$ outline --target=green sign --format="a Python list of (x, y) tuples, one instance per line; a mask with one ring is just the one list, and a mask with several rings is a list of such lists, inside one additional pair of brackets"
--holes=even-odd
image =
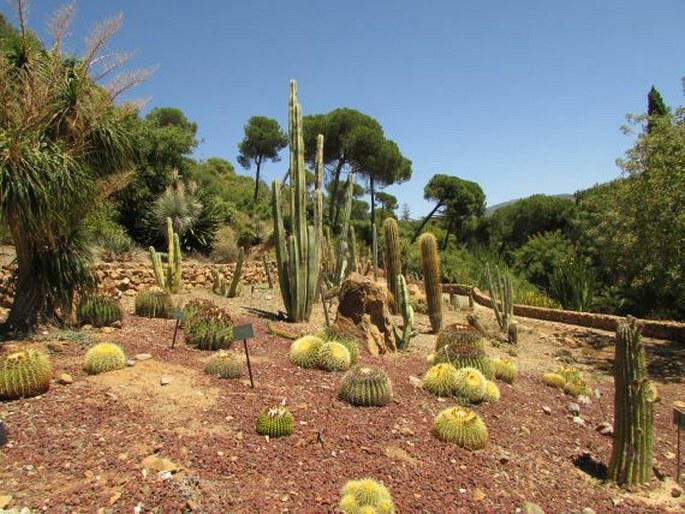
[(673, 406), (673, 423), (678, 426), (679, 430), (685, 430), (685, 405), (681, 402), (675, 402)]
[(182, 320), (184, 317), (184, 312), (181, 310), (175, 310), (173, 313), (173, 318), (178, 320)]
[(249, 339), (254, 337), (253, 325), (251, 324), (242, 325), (233, 327), (233, 340), (244, 340)]

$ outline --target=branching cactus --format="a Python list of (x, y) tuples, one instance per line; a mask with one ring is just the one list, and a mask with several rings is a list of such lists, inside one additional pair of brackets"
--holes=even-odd
[(388, 217), (383, 224), (383, 229), (385, 245), (385, 274), (389, 290), (395, 300), (393, 311), (397, 314), (397, 299), (398, 295), (397, 288), (397, 277), (402, 273), (401, 264), (401, 252), (399, 234), (399, 225), (395, 219)]
[(149, 249), (155, 277), (158, 286), (172, 293), (177, 293), (181, 290), (182, 267), (182, 257), (180, 247), (180, 242), (178, 234), (173, 231), (173, 226), (171, 218), (167, 218), (168, 261), (166, 267), (163, 266), (160, 256), (151, 245)]
[(240, 280), (242, 268), (245, 256), (245, 251), (243, 247), (241, 247), (238, 255), (232, 280), (229, 288), (226, 295), (230, 298), (236, 297), (238, 285)]
[(499, 268), (495, 266), (495, 276), (493, 281), (489, 265), (486, 265), (486, 278), (491, 300), (491, 304), (499, 326), (503, 332), (508, 333), (510, 325), (513, 321), (513, 286), (510, 274), (500, 274)]
[(438, 333), (442, 325), (442, 297), (440, 264), (440, 260), (438, 252), (437, 242), (433, 234), (425, 233), (419, 238), (419, 243), (421, 254), (421, 259), (428, 310), (429, 317), (432, 329), (434, 333)]
[(610, 479), (621, 485), (643, 484), (649, 481), (652, 474), (654, 434), (653, 430), (655, 391), (647, 376), (645, 350), (640, 338), (640, 329), (635, 319), (629, 316), (626, 321), (619, 324), (616, 331), (615, 348), (614, 379), (615, 383), (614, 412), (615, 422), (613, 448), (608, 474)]
[(414, 312), (409, 300), (409, 296), (405, 279), (403, 275), (398, 275), (397, 280), (397, 304), (399, 313), (402, 315), (404, 325), (403, 326), (402, 335), (397, 334), (396, 338), (398, 341), (397, 346), (398, 350), (405, 350), (409, 345), (413, 330), (414, 320)]
[(295, 322), (308, 321), (316, 298), (316, 290), (320, 266), (322, 230), (322, 201), (323, 136), (319, 134), (317, 141), (313, 225), (307, 225), (306, 210), (307, 191), (305, 178), (304, 149), (301, 107), (297, 99), (297, 86), (295, 81), (291, 79), (290, 86), (289, 111), (290, 183), (290, 211), (292, 218), (292, 234), (285, 233), (281, 203), (280, 187), (277, 181), (272, 182), (272, 213), (273, 217), (279, 280), (282, 298), (289, 320)]

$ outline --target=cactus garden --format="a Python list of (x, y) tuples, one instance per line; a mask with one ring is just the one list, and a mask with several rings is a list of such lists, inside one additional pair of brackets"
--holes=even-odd
[[(123, 56), (99, 55), (118, 23), (102, 24), (86, 41), (86, 60), (63, 56), (69, 7), (54, 19), (55, 43), (49, 52), (25, 25), (25, 1), (17, 0), (21, 31), (0, 20), (0, 236), (0, 513), (344, 513), (562, 513), (566, 514), (683, 512), (685, 472), (672, 408), (685, 399), (685, 328), (681, 262), (663, 266), (636, 258), (643, 247), (661, 256), (683, 255), (649, 232), (613, 238), (633, 242), (636, 248), (617, 248), (599, 210), (609, 201), (582, 194), (558, 212), (530, 205), (485, 216), (485, 196), (478, 184), (449, 175), (434, 175), (424, 190), (424, 199), (438, 203), (424, 220), (397, 214), (397, 199), (385, 189), (411, 179), (412, 163), (372, 117), (347, 107), (316, 115), (305, 110), (312, 85), (283, 84), (283, 131), (276, 120), (257, 115), (248, 121), (237, 161), (246, 169), (256, 165), (256, 178), (238, 174), (227, 159), (195, 157), (202, 133), (179, 109), (120, 105), (114, 100), (142, 77), (101, 87), (97, 81), (124, 64)], [(685, 125), (681, 111), (668, 123), (650, 113), (641, 141)], [(656, 142), (645, 157), (637, 146), (627, 166), (661, 166)], [(524, 215), (552, 217), (555, 223), (519, 222)], [(264, 162), (269, 161), (270, 185), (259, 178)], [(632, 227), (625, 211), (608, 218)], [(645, 200), (644, 222), (659, 209)], [(671, 219), (681, 203), (672, 202), (665, 217)], [(623, 250), (627, 256), (616, 265), (610, 262)], [(630, 191), (644, 195), (637, 178)], [(649, 176), (659, 186), (658, 167)]]

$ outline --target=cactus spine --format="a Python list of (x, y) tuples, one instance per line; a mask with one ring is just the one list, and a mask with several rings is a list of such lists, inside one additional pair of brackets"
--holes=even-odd
[(294, 322), (303, 322), (309, 319), (315, 298), (320, 262), (322, 231), (322, 201), (323, 136), (319, 135), (317, 139), (313, 225), (307, 225), (305, 200), (307, 196), (305, 177), (304, 150), (301, 106), (297, 100), (297, 86), (295, 80), (290, 81), (289, 112), (290, 168), (290, 210), (292, 217), (292, 233), (286, 236), (281, 208), (280, 186), (276, 180), (272, 184), (272, 206), (279, 280), (284, 305), (289, 319)]
[(509, 333), (509, 327), (513, 320), (513, 288), (510, 274), (500, 274), (498, 266), (494, 268), (496, 274), (494, 282), (493, 281), (489, 265), (486, 265), (486, 278), (491, 300), (491, 304), (499, 326), (503, 332)]
[(240, 279), (242, 267), (245, 256), (245, 252), (244, 247), (241, 247), (238, 256), (232, 280), (229, 288), (227, 293), (227, 297), (232, 298), (236, 296), (237, 289)]
[(615, 386), (614, 409), (615, 424), (613, 448), (608, 474), (610, 479), (622, 485), (628, 485), (646, 483), (651, 478), (654, 440), (653, 430), (655, 397), (653, 388), (647, 376), (645, 351), (640, 336), (640, 329), (634, 318), (628, 317), (627, 321), (619, 324), (616, 331), (614, 376)]
[(421, 253), (421, 260), (424, 278), (424, 283), (428, 308), (428, 312), (432, 329), (434, 333), (440, 332), (442, 322), (442, 297), (440, 264), (440, 260), (438, 252), (437, 242), (433, 234), (425, 233), (420, 237), (419, 242)]
[(412, 335), (414, 320), (414, 313), (409, 301), (409, 296), (405, 279), (403, 275), (398, 275), (397, 280), (397, 297), (398, 309), (403, 318), (404, 325), (401, 337), (395, 337), (398, 341), (397, 346), (398, 350), (405, 350), (408, 346)]
[(397, 277), (402, 273), (401, 264), (401, 253), (399, 237), (399, 226), (397, 222), (394, 218), (388, 218), (383, 222), (383, 227), (385, 247), (385, 264), (386, 268), (385, 272), (388, 288), (395, 300), (395, 304), (393, 310), (397, 314), (397, 303), (398, 299), (397, 284)]
[(149, 250), (154, 273), (158, 286), (172, 293), (178, 293), (181, 287), (182, 269), (182, 258), (180, 248), (180, 242), (178, 234), (173, 231), (173, 226), (171, 218), (167, 218), (168, 263), (165, 269), (162, 263), (160, 256), (151, 245)]

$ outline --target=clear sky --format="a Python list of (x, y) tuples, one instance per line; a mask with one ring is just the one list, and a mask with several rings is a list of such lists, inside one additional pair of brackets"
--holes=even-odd
[[(685, 74), (685, 1), (681, 0), (433, 0), (239, 0), (79, 0), (70, 40), (72, 51), (79, 52), (84, 34), (97, 21), (123, 11), (125, 25), (110, 45), (116, 50), (137, 52), (133, 63), (138, 67), (159, 66), (154, 76), (134, 91), (134, 97), (151, 98), (146, 109), (158, 106), (178, 107), (199, 126), (200, 145), (195, 156), (202, 159), (218, 155), (231, 161), (242, 174), (235, 158), (245, 122), (253, 115), (270, 116), (287, 126), (288, 80), (296, 78), (304, 114), (323, 113), (342, 106), (357, 109), (375, 118), (413, 164), (412, 181), (386, 190), (410, 205), (412, 218), (425, 214), (432, 207), (422, 199), (423, 187), (434, 173), (447, 173), (480, 183), (490, 205), (536, 193), (570, 193), (619, 176), (615, 162), (633, 142), (619, 131), (627, 113), (645, 112), (647, 90), (654, 84), (670, 106), (683, 105), (681, 77)], [(32, 0), (29, 26), (42, 34), (50, 14), (64, 2), (53, 0)], [(264, 179), (280, 178), (288, 165), (285, 161), (264, 167)], [(9, 3), (4, 2), (0, 10), (14, 21)]]

